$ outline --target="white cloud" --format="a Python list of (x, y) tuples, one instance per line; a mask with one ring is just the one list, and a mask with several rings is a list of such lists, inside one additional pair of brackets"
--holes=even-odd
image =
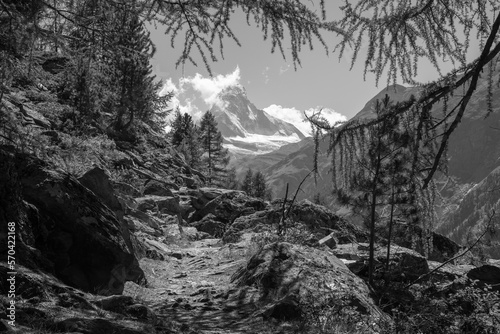
[(160, 93), (160, 95), (164, 95), (168, 93), (168, 92), (172, 92), (175, 94), (177, 94), (179, 90), (173, 82), (171, 78), (170, 78), (166, 80)]
[[(221, 104), (222, 102), (218, 97), (219, 93), (226, 88), (233, 86), (240, 86), (240, 70), (238, 65), (233, 72), (226, 75), (218, 75), (212, 78), (203, 76), (198, 73), (191, 77), (181, 78), (176, 85), (171, 78), (166, 80), (160, 93), (162, 95), (172, 92), (175, 93), (169, 104), (169, 108), (175, 109), (178, 107), (182, 113), (186, 113), (190, 114), (195, 122), (199, 122), (205, 111), (209, 109), (215, 104)], [(172, 120), (174, 112), (168, 116), (168, 120)], [(203, 104), (206, 105), (204, 109)]]
[(308, 122), (304, 122), (305, 117), (301, 111), (295, 108), (289, 108), (278, 105), (273, 104), (268, 107), (263, 109), (265, 111), (270, 115), (290, 123), (294, 125), (305, 135), (310, 136), (311, 132), (310, 126)]
[(320, 116), (321, 116), (327, 120), (330, 124), (331, 125), (333, 125), (338, 122), (343, 122), (347, 121), (347, 117), (337, 112), (332, 109), (318, 106), (319, 107), (307, 109), (305, 112), (309, 117), (315, 113), (316, 113), (320, 112)]
[(222, 75), (220, 74), (213, 78), (205, 77), (198, 73), (193, 77), (183, 78), (179, 81), (182, 88), (186, 85), (191, 87), (200, 94), (203, 101), (207, 104), (209, 108), (215, 104), (222, 103), (218, 98), (218, 94), (227, 87), (236, 86), (240, 86), (240, 70), (238, 65), (233, 72), (226, 75)]
[[(294, 125), (303, 133), (307, 136), (311, 136), (311, 125), (306, 119), (303, 112), (295, 108), (289, 108), (274, 104), (264, 109), (267, 113), (277, 118), (281, 119)], [(333, 109), (317, 107), (315, 108), (311, 108), (305, 111), (308, 116), (321, 110), (321, 115), (328, 120), (331, 125), (339, 121), (345, 121), (348, 119), (342, 114), (335, 112)]]

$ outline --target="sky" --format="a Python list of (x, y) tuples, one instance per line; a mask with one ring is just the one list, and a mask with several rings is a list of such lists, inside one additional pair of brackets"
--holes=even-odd
[[(173, 49), (170, 44), (170, 38), (164, 35), (164, 29), (150, 29), (152, 39), (158, 49), (152, 62), (154, 72), (164, 83), (164, 91), (173, 90), (176, 94), (171, 105), (179, 105), (181, 111), (191, 113), (196, 120), (217, 101), (216, 96), (226, 85), (239, 84), (245, 88), (248, 99), (258, 107), (280, 118), (287, 117), (293, 120), (299, 119), (304, 111), (323, 108), (328, 111), (330, 120), (345, 120), (354, 116), (368, 101), (385, 87), (385, 80), (381, 80), (377, 88), (374, 76), (367, 75), (367, 81), (363, 80), (363, 56), (350, 71), (350, 57), (352, 53), (348, 50), (343, 58), (339, 59), (337, 54), (326, 54), (325, 49), (316, 41), (314, 50), (304, 47), (300, 57), (302, 66), (294, 70), (290, 54), (285, 60), (279, 52), (271, 53), (271, 41), (264, 41), (262, 33), (255, 25), (248, 26), (244, 14), (236, 13), (231, 20), (231, 27), (242, 45), (241, 47), (229, 39), (224, 42), (224, 58), (215, 63), (210, 63), (214, 77), (210, 77), (195, 49), (193, 54), (199, 65), (197, 68), (187, 63), (184, 68), (175, 68), (175, 64), (181, 53), (183, 44), (182, 33), (176, 40)], [(419, 68), (421, 73), (419, 80), (426, 81), (437, 79), (437, 73), (433, 67), (425, 64)], [(331, 50), (341, 39), (332, 33), (323, 35)], [(335, 9), (337, 1), (327, 1), (327, 13), (338, 13)]]

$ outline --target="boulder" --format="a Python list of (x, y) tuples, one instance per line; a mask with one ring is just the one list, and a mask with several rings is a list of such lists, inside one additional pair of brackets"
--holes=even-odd
[(189, 220), (190, 215), (196, 211), (195, 203), (194, 198), (186, 195), (181, 195), (179, 198), (179, 205), (181, 213), (181, 215), (186, 221)]
[[(190, 222), (198, 221), (207, 215), (210, 214), (214, 215), (220, 221), (225, 224), (231, 224), (238, 216), (246, 215), (265, 209), (266, 204), (263, 200), (247, 196), (243, 191), (227, 190), (222, 192), (222, 194), (214, 198), (204, 205), (201, 209), (196, 211), (190, 218)], [(205, 190), (200, 190), (205, 198), (209, 198), (218, 192), (209, 192)]]
[[(291, 210), (287, 220), (289, 227), (299, 227), (308, 231), (311, 235), (311, 242), (314, 238), (317, 241), (329, 236), (331, 241), (341, 244), (356, 241), (368, 241), (367, 233), (363, 231), (358, 227), (340, 218), (332, 212), (324, 207), (305, 200), (294, 205)], [(224, 242), (238, 242), (242, 234), (248, 232), (261, 232), (267, 230), (272, 227), (276, 228), (282, 217), (282, 202), (278, 201), (274, 201), (271, 205), (264, 210), (253, 213), (248, 213), (238, 216), (231, 225), (227, 228), (223, 238)]]
[(151, 222), (155, 222), (152, 219), (145, 222), (142, 220), (132, 216), (124, 216), (124, 222), (129, 230), (133, 232), (142, 232), (151, 236), (155, 237), (159, 237), (163, 235), (162, 231), (159, 225), (155, 225), (151, 226)]
[(165, 186), (165, 184), (161, 182), (154, 180), (150, 180), (144, 185), (143, 195), (148, 195), (165, 196), (172, 197), (174, 196), (171, 190)]
[[(415, 250), (422, 255), (425, 255), (425, 246), (428, 242), (424, 243), (425, 236), (421, 227), (404, 223), (397, 223), (394, 225), (393, 238), (395, 244), (408, 248), (413, 246), (414, 244), (415, 246)], [(444, 262), (454, 257), (460, 251), (460, 246), (450, 239), (436, 232), (431, 232), (430, 236), (432, 237), (432, 249), (427, 249), (428, 259), (431, 261)], [(415, 239), (417, 241), (415, 245)]]
[(500, 267), (493, 265), (486, 264), (471, 270), (467, 273), (467, 277), (473, 280), (478, 280), (479, 286), (483, 286), (487, 285), (491, 287), (494, 291), (500, 291)]
[[(36, 269), (43, 263), (34, 258), (45, 259), (52, 263), (52, 269), (57, 276), (66, 283), (86, 291), (97, 292), (104, 294), (118, 294), (122, 292), (125, 281), (130, 280), (138, 282), (143, 281), (144, 275), (131, 248), (131, 242), (113, 213), (95, 194), (71, 176), (51, 169), (42, 161), (23, 154), (10, 154), (0, 148), (0, 163), (7, 164), (5, 170), (9, 169), (8, 164), (15, 168), (20, 185), (11, 184), (20, 190), (10, 188), (9, 193), (22, 197), (32, 210), (24, 209), (24, 213), (18, 217), (19, 262), (29, 265)], [(29, 249), (29, 253), (23, 254), (22, 249)], [(16, 210), (23, 210), (21, 206)]]
[(196, 189), (201, 183), (200, 179), (196, 176), (189, 177), (185, 175), (181, 174), (180, 177), (182, 178), (183, 182), (188, 188), (192, 189)]
[(141, 195), (140, 191), (133, 186), (127, 183), (121, 182), (114, 182), (114, 187), (117, 191), (119, 193), (123, 195), (126, 195), (134, 197), (141, 197)]
[[(307, 200), (303, 200), (293, 206), (290, 212), (290, 219), (291, 221), (304, 224), (317, 238), (321, 239), (332, 233), (340, 244), (349, 243), (356, 241), (360, 242), (364, 242), (368, 241), (368, 234), (357, 226), (349, 223), (338, 216), (328, 209), (320, 205), (315, 204)], [(274, 218), (279, 220), (282, 216), (278, 216)], [(281, 209), (278, 204), (279, 212)]]
[(114, 212), (119, 220), (123, 219), (124, 209), (119, 200), (115, 194), (113, 187), (109, 178), (109, 176), (105, 170), (101, 168), (96, 166), (91, 169), (78, 179), (79, 182), (90, 190), (101, 199), (104, 204)]
[(166, 241), (173, 242), (178, 240), (185, 239), (192, 241), (204, 239), (210, 237), (209, 233), (199, 231), (194, 227), (188, 226), (187, 228), (186, 226), (179, 228), (179, 226), (175, 224), (168, 224), (164, 229), (164, 234)]
[(143, 212), (149, 211), (165, 213), (165, 214), (178, 215), (181, 211), (179, 204), (178, 199), (172, 196), (164, 196), (148, 195), (143, 197), (137, 198), (135, 200), (137, 204), (137, 209)]
[(240, 241), (242, 237), (245, 233), (258, 232), (262, 232), (271, 228), (272, 226), (271, 224), (274, 220), (269, 216), (274, 212), (266, 210), (267, 211), (260, 211), (247, 215), (236, 218), (232, 224), (228, 226), (222, 238), (223, 242), (228, 243), (236, 243)]
[(266, 318), (274, 318), (280, 320), (296, 320), (305, 319), (311, 309), (320, 310), (325, 307), (335, 305), (340, 309), (350, 306), (360, 314), (375, 319), (389, 319), (376, 305), (370, 296), (370, 290), (363, 280), (355, 275), (334, 255), (309, 247), (286, 243), (273, 243), (264, 247), (249, 260), (247, 264), (240, 268), (233, 274), (232, 279), (236, 286), (228, 298), (228, 308), (234, 300), (234, 307), (238, 308), (238, 302), (243, 303), (242, 299), (251, 301), (256, 309)]
[(218, 220), (213, 214), (209, 214), (204, 217), (201, 221), (195, 222), (191, 225), (199, 231), (207, 233), (211, 236), (217, 238), (221, 238), (224, 234), (226, 227), (226, 225)]
[[(429, 272), (429, 266), (426, 259), (416, 251), (395, 245), (391, 247), (389, 262), (389, 272), (385, 273), (385, 277), (395, 281), (411, 281)], [(352, 243), (350, 244), (340, 244), (332, 251), (336, 256), (344, 261), (351, 270), (358, 275), (366, 277), (368, 274), (369, 244), (365, 243)], [(385, 269), (387, 254), (387, 248), (376, 244), (374, 253), (376, 278), (380, 276)]]
[(142, 222), (144, 224), (156, 230), (161, 230), (161, 226), (162, 222), (160, 219), (149, 214), (138, 210), (132, 209), (129, 212), (129, 216), (136, 218)]
[(20, 104), (19, 106), (20, 110), (23, 115), (25, 120), (27, 121), (27, 125), (31, 124), (47, 129), (51, 129), (52, 125), (50, 121), (45, 118), (42, 114), (35, 110), (30, 108), (26, 105)]

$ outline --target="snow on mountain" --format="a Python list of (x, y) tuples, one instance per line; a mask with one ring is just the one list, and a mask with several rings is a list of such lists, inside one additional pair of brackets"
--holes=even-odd
[(224, 146), (231, 151), (242, 154), (265, 154), (274, 151), (287, 144), (299, 142), (301, 139), (296, 133), (288, 136), (281, 133), (277, 133), (274, 135), (270, 135), (248, 134), (244, 137), (240, 137), (240, 136), (225, 138)]
[(252, 103), (248, 99), (244, 88), (238, 85), (234, 85), (226, 88), (219, 93), (217, 97), (218, 103), (215, 103), (210, 110), (218, 123), (218, 127), (225, 139), (226, 146), (230, 151), (237, 152), (241, 154), (261, 154), (273, 151), (286, 144), (301, 141), (306, 136), (296, 126), (281, 119), (270, 115), (264, 111), (259, 109)]
[[(305, 116), (303, 111), (293, 108), (284, 107), (280, 105), (273, 104), (268, 107), (264, 108), (264, 111), (271, 116), (285, 121), (292, 124), (296, 127), (303, 133), (307, 136), (311, 136), (311, 127)], [(317, 113), (321, 111), (321, 116), (328, 120), (330, 124), (334, 124), (339, 121), (346, 121), (347, 119), (345, 116), (339, 113), (332, 109), (319, 106), (306, 110), (304, 113), (310, 116)]]

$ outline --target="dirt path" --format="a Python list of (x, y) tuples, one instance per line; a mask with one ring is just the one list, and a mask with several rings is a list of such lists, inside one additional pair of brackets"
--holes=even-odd
[(148, 282), (147, 289), (128, 282), (124, 293), (138, 298), (153, 309), (157, 315), (178, 323), (181, 329), (186, 332), (199, 333), (250, 333), (265, 332), (269, 325), (263, 321), (259, 311), (254, 303), (243, 296), (234, 297), (231, 293), (230, 276), (249, 258), (248, 249), (244, 243), (233, 245), (222, 245), (218, 239), (206, 239), (179, 245), (169, 245), (168, 247), (173, 253), (163, 261), (147, 259), (141, 259), (140, 264), (146, 275)]

